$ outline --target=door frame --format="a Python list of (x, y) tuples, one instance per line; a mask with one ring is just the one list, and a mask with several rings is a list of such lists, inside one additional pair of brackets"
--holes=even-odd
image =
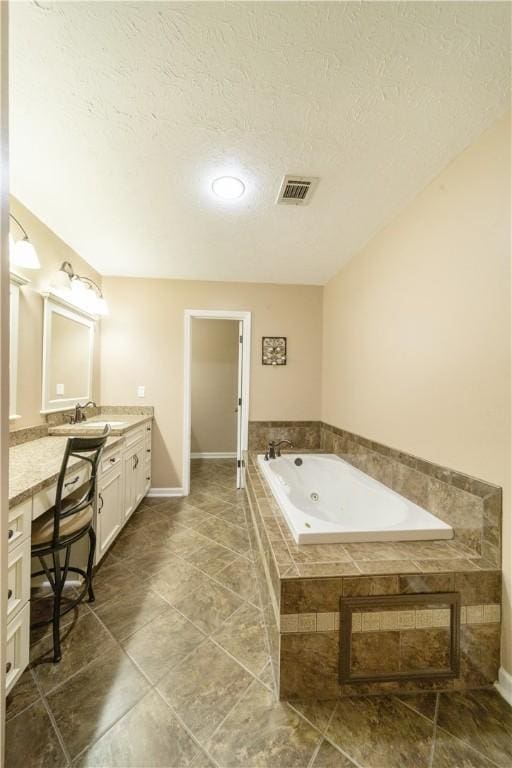
[[(191, 357), (192, 319), (229, 320), (242, 321), (243, 325), (242, 393), (241, 420), (242, 437), (241, 435), (242, 450), (247, 450), (248, 445), (251, 346), (251, 311), (224, 310), (186, 309), (184, 313), (184, 366), (183, 415), (182, 477), (183, 495), (187, 496), (190, 492), (191, 419)], [(242, 474), (242, 487), (243, 485), (243, 472)]]

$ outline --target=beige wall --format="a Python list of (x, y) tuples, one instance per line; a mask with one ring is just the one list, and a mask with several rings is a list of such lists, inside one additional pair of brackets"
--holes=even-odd
[[(48, 288), (53, 275), (63, 261), (70, 261), (77, 273), (89, 277), (101, 285), (101, 276), (96, 272), (75, 252), (17, 200), (11, 197), (11, 211), (25, 228), (31, 241), (36, 248), (41, 264), (41, 270), (24, 270), (13, 266), (13, 270), (31, 280), (30, 284), (22, 287), (20, 291), (19, 313), (19, 337), (17, 391), (17, 412), (22, 418), (10, 422), (11, 430), (44, 422), (44, 418), (40, 413), (42, 405), (42, 347), (43, 325), (43, 300), (39, 292)], [(93, 399), (98, 399), (100, 382), (99, 367), (99, 323), (96, 330)], [(16, 240), (20, 239), (21, 234), (16, 224), (11, 221), (11, 232)]]
[(510, 137), (508, 121), (500, 121), (460, 156), (391, 223), (327, 284), (324, 294), (323, 395), (323, 420), (389, 445), (503, 486), (504, 494), (505, 641), (503, 664), (512, 673), (511, 575), (510, 412)]
[(193, 319), (191, 337), (191, 449), (192, 453), (229, 452), (236, 452), (238, 377), (239, 321), (207, 319)]
[[(155, 423), (153, 453), (153, 486), (158, 487), (180, 487), (182, 473), (183, 359), (184, 309), (213, 309), (252, 311), (252, 342), (250, 419), (318, 419), (320, 415), (322, 287), (262, 284), (209, 282), (103, 277), (103, 286), (112, 313), (102, 322), (102, 367), (101, 400), (103, 404), (146, 404), (155, 406)], [(277, 368), (261, 365), (261, 338), (265, 335), (283, 335), (288, 337), (288, 365)], [(135, 397), (138, 384), (146, 386), (145, 399)]]

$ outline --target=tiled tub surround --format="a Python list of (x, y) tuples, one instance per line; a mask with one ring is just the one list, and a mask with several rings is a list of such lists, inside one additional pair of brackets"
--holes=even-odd
[[(295, 450), (319, 450), (326, 453), (334, 453), (365, 473), (441, 519), (453, 527), (455, 542), (461, 545), (457, 551), (463, 554), (465, 546), (468, 558), (484, 559), (489, 567), (501, 568), (501, 527), (502, 495), (501, 488), (465, 474), (433, 463), (324, 423), (312, 421), (306, 422), (249, 422), (249, 450), (262, 452), (271, 440), (289, 439), (293, 444)], [(460, 562), (455, 567), (468, 565)]]
[[(280, 699), (324, 699), (369, 693), (462, 689), (490, 685), (496, 680), (499, 664), (501, 584), (501, 573), (476, 551), (470, 549), (457, 538), (451, 541), (308, 545), (296, 546), (281, 512), (259, 470), (255, 454), (247, 455), (247, 493), (251, 509), (253, 547), (260, 557), (255, 559), (276, 684)], [(461, 597), (460, 676), (456, 679), (353, 683), (341, 685), (339, 681), (340, 646), (339, 615), (341, 597), (415, 594), (459, 592)], [(410, 625), (395, 627), (389, 615), (383, 623), (379, 614), (358, 631), (357, 622), (353, 637), (357, 637), (357, 656), (371, 670), (384, 662), (390, 667), (407, 664), (436, 667), (435, 653), (444, 654), (440, 638), (446, 631), (443, 615), (419, 609), (414, 614), (414, 627), (410, 614), (397, 608), (396, 622), (409, 620)]]

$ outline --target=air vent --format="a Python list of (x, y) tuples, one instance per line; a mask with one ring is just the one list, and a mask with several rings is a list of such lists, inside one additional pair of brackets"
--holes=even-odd
[(316, 177), (307, 177), (292, 175), (288, 175), (283, 178), (276, 203), (280, 204), (303, 205), (308, 204), (319, 179)]

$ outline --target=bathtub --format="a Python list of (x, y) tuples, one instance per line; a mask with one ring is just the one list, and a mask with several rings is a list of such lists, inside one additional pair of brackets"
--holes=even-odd
[(286, 454), (281, 457), (265, 461), (263, 455), (258, 456), (259, 465), (281, 509), (296, 542), (300, 544), (351, 542), (402, 541), (448, 539), (453, 538), (453, 529), (437, 517), (365, 474), (334, 454)]

